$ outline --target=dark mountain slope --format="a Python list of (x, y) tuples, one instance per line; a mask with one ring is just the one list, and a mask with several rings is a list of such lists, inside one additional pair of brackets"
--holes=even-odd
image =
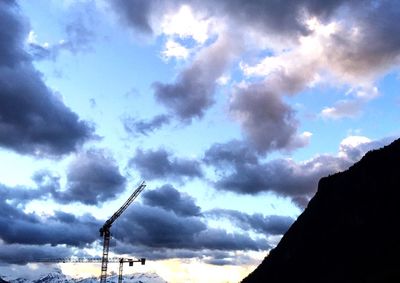
[(400, 282), (400, 139), (390, 145), (378, 150), (369, 152), (357, 163), (344, 172), (327, 177), (320, 180), (317, 192), (305, 210), (287, 232), (278, 245), (264, 260), (260, 266), (241, 282), (246, 283), (264, 282), (269, 283), (348, 283), (365, 283)]

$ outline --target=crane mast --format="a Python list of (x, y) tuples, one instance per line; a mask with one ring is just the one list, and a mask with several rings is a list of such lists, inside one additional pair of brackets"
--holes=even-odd
[(143, 181), (132, 194), (122, 206), (109, 218), (99, 230), (101, 238), (103, 236), (103, 252), (101, 266), (101, 270), (100, 283), (106, 283), (108, 258), (109, 246), (111, 235), (110, 229), (115, 220), (121, 215), (144, 189), (146, 185), (144, 181)]

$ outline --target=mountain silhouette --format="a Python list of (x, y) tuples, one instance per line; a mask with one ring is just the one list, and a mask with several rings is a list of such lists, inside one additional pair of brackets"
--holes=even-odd
[(400, 282), (400, 147), (400, 139), (381, 149), (368, 152), (362, 159), (347, 170), (321, 179), (319, 183), (317, 192), (304, 211), (285, 234), (277, 246), (250, 275), (244, 279), (241, 283), (255, 283), (259, 282), (274, 283), (370, 283)]

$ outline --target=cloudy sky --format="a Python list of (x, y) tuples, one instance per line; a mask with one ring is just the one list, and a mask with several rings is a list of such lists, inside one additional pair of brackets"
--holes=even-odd
[[(158, 0), (42, 0), (30, 1), (0, 0), (0, 255), (0, 274), (24, 275), (43, 272), (51, 267), (30, 262), (39, 258), (79, 256), (100, 256), (102, 243), (97, 230), (127, 198), (143, 179), (148, 183), (146, 189), (113, 227), (112, 256), (147, 257), (147, 267), (137, 267), (135, 271), (154, 271), (171, 282), (237, 282), (253, 269), (276, 244), (316, 191), (319, 178), (348, 168), (368, 150), (380, 147), (399, 137), (400, 107), (399, 82), (400, 48), (400, 4), (396, 1), (353, 0), (345, 1), (178, 0), (174, 1)], [(100, 266), (59, 265), (66, 274), (77, 276), (99, 274)]]

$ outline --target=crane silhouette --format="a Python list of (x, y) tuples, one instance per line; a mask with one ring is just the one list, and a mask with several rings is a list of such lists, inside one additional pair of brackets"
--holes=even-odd
[(104, 224), (99, 230), (101, 238), (103, 236), (103, 252), (101, 264), (101, 268), (100, 283), (106, 283), (107, 273), (107, 265), (109, 261), (108, 258), (109, 249), (111, 234), (110, 229), (115, 220), (123, 213), (136, 198), (143, 190), (146, 186), (145, 182), (143, 181), (126, 201)]
[(134, 261), (135, 262), (140, 262), (143, 266), (145, 263), (145, 258), (143, 258), (136, 260), (131, 259), (127, 258), (120, 258), (119, 261), (119, 270), (118, 283), (122, 283), (123, 281), (123, 263), (127, 263), (130, 265), (128, 266), (133, 266)]

